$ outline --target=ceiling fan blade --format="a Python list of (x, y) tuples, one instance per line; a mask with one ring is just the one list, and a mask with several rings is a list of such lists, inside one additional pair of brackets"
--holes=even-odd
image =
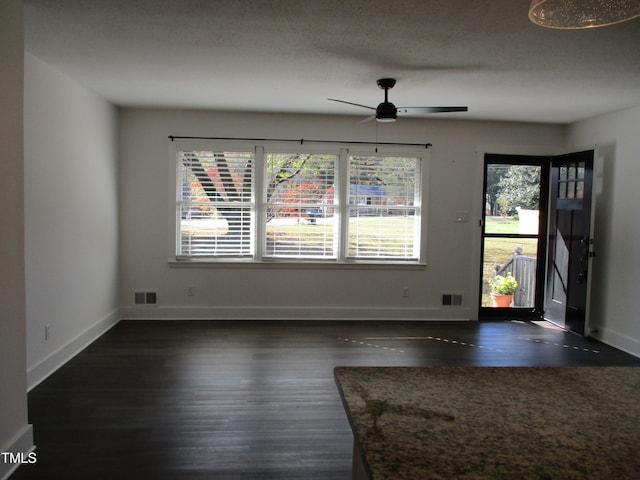
[(374, 107), (364, 105), (346, 101), (342, 100), (329, 98), (328, 100), (346, 104), (352, 105), (365, 108), (372, 110), (376, 110), (376, 108)]
[(434, 113), (463, 112), (468, 111), (468, 107), (464, 106), (443, 106), (441, 107), (398, 107), (398, 115), (420, 115)]
[(373, 115), (369, 116), (360, 121), (359, 123), (365, 123), (374, 120), (376, 117), (376, 115)]

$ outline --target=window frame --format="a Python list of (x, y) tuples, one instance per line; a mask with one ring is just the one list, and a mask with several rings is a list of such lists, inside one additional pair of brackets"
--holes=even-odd
[[(275, 141), (215, 140), (193, 139), (174, 139), (169, 142), (170, 188), (170, 222), (169, 263), (172, 267), (259, 266), (309, 267), (338, 266), (373, 268), (422, 268), (426, 266), (427, 241), (428, 184), (430, 164), (430, 152), (428, 148), (390, 145), (381, 146), (343, 143), (332, 145), (307, 143), (296, 145)], [(221, 151), (254, 152), (252, 200), (254, 205), (252, 218), (253, 246), (252, 255), (243, 257), (190, 256), (177, 254), (180, 237), (180, 226), (177, 214), (177, 160), (179, 151)], [(265, 161), (267, 153), (304, 153), (338, 156), (335, 171), (335, 190), (337, 197), (335, 202), (338, 251), (336, 258), (302, 258), (265, 256), (267, 199), (266, 194)], [(358, 156), (404, 157), (418, 158), (420, 174), (416, 180), (416, 229), (415, 234), (418, 238), (418, 260), (379, 257), (373, 258), (350, 257), (348, 253), (349, 241), (348, 229), (349, 215), (349, 155)]]

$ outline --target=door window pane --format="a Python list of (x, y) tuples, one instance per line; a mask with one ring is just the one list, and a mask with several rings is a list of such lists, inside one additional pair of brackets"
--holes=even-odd
[(540, 195), (540, 184), (541, 166), (519, 165), (491, 164), (487, 166), (487, 174), (485, 215), (485, 233), (500, 234), (530, 234), (535, 236), (538, 232)]
[(567, 180), (568, 178), (568, 168), (565, 166), (560, 167), (559, 178), (562, 182), (562, 180)]
[[(483, 237), (483, 258), (481, 307), (516, 308), (536, 308), (536, 281), (538, 268), (537, 255), (540, 218), (540, 204), (542, 165), (527, 165), (504, 163), (488, 163), (486, 167), (485, 200), (485, 219)], [(499, 304), (492, 293), (492, 284), (495, 279), (511, 278), (518, 284), (505, 304)], [(569, 173), (566, 168), (563, 174), (565, 179), (559, 183), (566, 187)]]
[(533, 238), (484, 238), (482, 292), (481, 307), (492, 307), (491, 284), (496, 275), (506, 276), (511, 275), (516, 279), (518, 286), (510, 306), (522, 308), (533, 308), (535, 304), (535, 295), (538, 239)]
[(566, 181), (561, 181), (558, 186), (558, 198), (567, 198), (567, 185)]

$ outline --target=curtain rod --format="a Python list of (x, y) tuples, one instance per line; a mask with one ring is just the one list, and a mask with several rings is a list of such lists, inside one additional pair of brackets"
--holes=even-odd
[(294, 142), (304, 144), (304, 142), (315, 143), (349, 144), (372, 145), (411, 146), (418, 146), (428, 148), (433, 145), (430, 143), (409, 143), (387, 142), (348, 141), (319, 140), (303, 139), (278, 139), (256, 138), (230, 137), (214, 137), (192, 136), (175, 136), (171, 135), (168, 137), (172, 142), (176, 139), (191, 139), (214, 140), (229, 140), (250, 141), (267, 142), (271, 141), (278, 142)]

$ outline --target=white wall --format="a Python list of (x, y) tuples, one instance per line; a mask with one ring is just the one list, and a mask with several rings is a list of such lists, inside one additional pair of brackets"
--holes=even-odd
[[(434, 143), (430, 155), (430, 178), (428, 186), (428, 224), (424, 226), (428, 244), (426, 269), (389, 269), (248, 267), (238, 268), (170, 268), (171, 203), (176, 197), (169, 180), (175, 160), (170, 158), (168, 135), (312, 139), (370, 141), (376, 138), (376, 123), (359, 124), (356, 117), (281, 115), (133, 109), (121, 109), (119, 115), (121, 208), (121, 297), (123, 318), (315, 318), (470, 319), (476, 315), (479, 254), (477, 221), (483, 206), (477, 188), (482, 166), (476, 152), (478, 145), (495, 144), (522, 153), (522, 145), (548, 149), (549, 154), (564, 147), (564, 127), (551, 125), (443, 120), (406, 120), (378, 126), (378, 142)], [(132, 307), (133, 289), (158, 289), (159, 307)], [(440, 308), (442, 291), (463, 292), (465, 308)], [(455, 213), (461, 210), (471, 213), (470, 223), (455, 223)], [(196, 296), (186, 296), (187, 285), (195, 287)], [(405, 286), (410, 288), (410, 298), (402, 298), (402, 290)]]
[[(31, 388), (117, 321), (119, 306), (117, 296), (118, 271), (117, 144), (116, 109), (100, 97), (87, 90), (73, 80), (28, 53), (25, 57), (25, 156), (26, 292), (28, 384)], [(50, 337), (45, 339), (45, 325), (50, 325)]]
[[(0, 1), (0, 56), (2, 63), (0, 70), (0, 178), (0, 292), (0, 451), (25, 452), (33, 446), (33, 436), (31, 426), (27, 424), (27, 405), (25, 327), (24, 214), (23, 187), (23, 108), (22, 104), (23, 88), (23, 36), (22, 3), (18, 0)], [(0, 458), (0, 478), (6, 478), (17, 465), (3, 462)]]
[(590, 328), (598, 330), (593, 335), (614, 346), (640, 356), (640, 325), (637, 300), (640, 296), (640, 187), (640, 106), (629, 110), (601, 116), (574, 124), (568, 129), (568, 143), (573, 150), (597, 144), (599, 153), (603, 156), (599, 181), (603, 187), (597, 192), (596, 217), (594, 272), (592, 291), (592, 310)]

